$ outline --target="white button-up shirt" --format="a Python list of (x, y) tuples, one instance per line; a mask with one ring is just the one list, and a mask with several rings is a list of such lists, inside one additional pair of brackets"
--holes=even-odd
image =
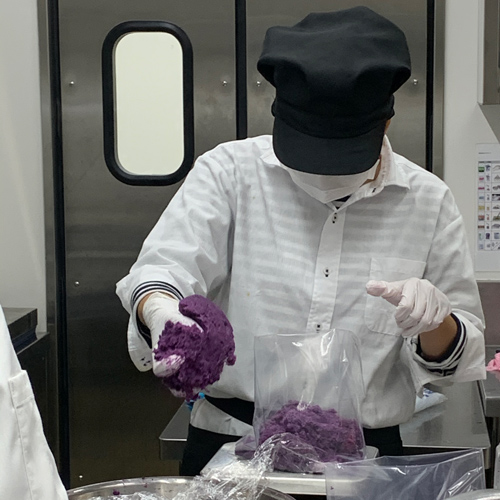
[[(219, 381), (204, 391), (215, 397), (234, 397), (254, 401), (253, 339), (257, 335), (275, 333), (305, 333), (338, 328), (350, 330), (360, 342), (366, 395), (362, 403), (362, 424), (367, 427), (383, 427), (402, 423), (412, 417), (416, 393), (428, 382), (467, 381), (485, 378), (483, 316), (461, 216), (449, 189), (439, 178), (393, 152), (386, 137), (382, 149), (380, 174), (375, 180), (362, 186), (338, 208), (332, 203), (324, 204), (311, 197), (294, 183), (273, 152), (271, 135), (222, 144), (201, 156), (145, 241), (137, 261), (128, 275), (117, 284), (117, 292), (131, 316), (129, 331), (129, 350), (137, 368), (144, 370), (151, 366), (151, 350), (137, 329), (135, 309), (140, 298), (153, 289), (167, 290), (180, 297), (196, 294), (208, 296), (224, 310), (234, 329), (237, 361), (233, 367), (226, 366)], [(466, 331), (465, 348), (462, 341), (460, 362), (451, 376), (432, 370), (415, 352), (414, 344), (403, 339), (394, 318), (395, 308), (383, 299), (367, 295), (365, 285), (369, 279), (393, 281), (410, 277), (425, 278), (446, 294)], [(227, 434), (242, 434), (248, 426), (230, 418), (206, 401), (196, 402), (192, 417), (193, 426)]]

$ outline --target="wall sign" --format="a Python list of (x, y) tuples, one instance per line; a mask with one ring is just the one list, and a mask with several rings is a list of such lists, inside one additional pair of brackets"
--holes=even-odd
[(478, 144), (477, 149), (476, 184), (477, 188), (476, 219), (476, 240), (475, 263), (476, 271), (500, 271), (500, 144)]

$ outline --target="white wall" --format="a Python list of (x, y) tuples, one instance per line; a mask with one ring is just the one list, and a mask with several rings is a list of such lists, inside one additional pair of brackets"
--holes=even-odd
[(36, 0), (31, 0), (0, 1), (0, 197), (0, 304), (4, 307), (32, 307), (38, 309), (39, 331), (44, 331), (46, 327), (46, 312), (44, 230), (40, 112)]
[[(480, 24), (479, 14), (481, 0), (447, 0), (446, 5), (445, 55), (444, 130), (444, 179), (454, 194), (465, 221), (471, 252), (475, 255), (476, 245), (476, 190), (477, 160), (476, 145), (480, 143), (498, 143), (496, 137), (477, 104), (478, 96), (479, 28)], [(476, 273), (476, 278), (484, 280), (500, 280), (500, 267), (497, 271)]]
[[(2, 110), (0, 124), (0, 305), (15, 307), (36, 307), (39, 312), (39, 330), (45, 328), (45, 283), (41, 144), (38, 75), (37, 21), (35, 0), (0, 1), (0, 94)], [(476, 144), (497, 141), (477, 104), (477, 84), (479, 9), (479, 0), (446, 0), (446, 31), (444, 137), (444, 177), (454, 193), (465, 220), (471, 249), (475, 250), (476, 202), (475, 185)], [(500, 279), (500, 271), (491, 273), (478, 273), (478, 279)]]

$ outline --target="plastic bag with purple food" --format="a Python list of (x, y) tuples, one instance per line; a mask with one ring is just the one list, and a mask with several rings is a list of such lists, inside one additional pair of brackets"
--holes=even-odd
[(175, 355), (180, 356), (184, 360), (177, 372), (170, 376), (162, 379), (164, 384), (176, 393), (181, 394), (188, 400), (194, 399), (201, 390), (219, 380), (225, 364), (233, 366), (236, 360), (233, 330), (229, 321), (222, 310), (210, 300), (200, 295), (191, 295), (179, 301), (179, 310), (183, 315), (196, 321), (200, 328), (195, 325), (187, 326), (180, 323), (167, 322), (154, 352), (156, 361)]
[(256, 444), (261, 444), (272, 436), (281, 436), (280, 445), (274, 456), (274, 469), (291, 472), (323, 472), (318, 464), (363, 459), (365, 455), (365, 445), (360, 418), (360, 403), (364, 395), (364, 390), (357, 339), (352, 332), (338, 329), (324, 333), (296, 335), (276, 334), (257, 337), (255, 341), (255, 413), (253, 422)]

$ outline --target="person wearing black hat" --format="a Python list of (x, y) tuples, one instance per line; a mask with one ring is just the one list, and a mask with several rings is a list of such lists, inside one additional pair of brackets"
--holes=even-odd
[(366, 7), (311, 14), (294, 26), (269, 28), (257, 68), (276, 89), (273, 134), (222, 144), (200, 157), (147, 239), (130, 273), (117, 284), (117, 292), (130, 315), (129, 352), (139, 370), (151, 369), (161, 376), (176, 370), (182, 360), (168, 366), (150, 355), (167, 320), (180, 321), (177, 303), (181, 298), (198, 293), (214, 301), (225, 312), (235, 331), (236, 364), (224, 368), (220, 380), (204, 390), (206, 396), (194, 404), (181, 474), (197, 475), (224, 442), (234, 441), (251, 430), (254, 394), (253, 338), (258, 334), (319, 332), (338, 327), (352, 331), (360, 341), (366, 394), (361, 406), (366, 443), (378, 447), (381, 454), (402, 454), (399, 426), (413, 415), (416, 394), (429, 382), (469, 381), (484, 378), (484, 320), (462, 219), (449, 189), (440, 179), (394, 152), (385, 133), (394, 112), (394, 94), (411, 75), (410, 58), (405, 36), (396, 25)]
[(367, 8), (360, 7), (331, 13), (313, 13), (293, 27), (275, 27), (268, 30), (257, 67), (260, 72), (276, 89), (276, 97), (272, 106), (274, 118), (273, 147), (275, 154), (284, 165), (300, 172), (330, 176), (358, 174), (367, 170), (378, 160), (387, 123), (394, 114), (394, 93), (411, 75), (410, 57), (404, 33), (388, 20)]

